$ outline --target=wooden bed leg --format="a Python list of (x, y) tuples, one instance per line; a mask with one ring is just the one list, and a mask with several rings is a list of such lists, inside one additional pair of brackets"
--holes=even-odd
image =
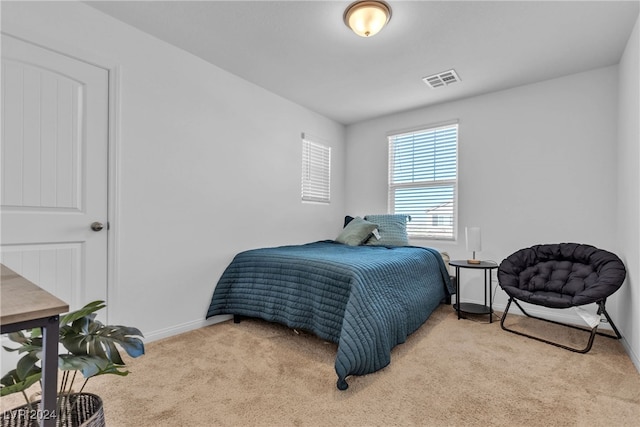
[(234, 323), (238, 324), (239, 323), (241, 322), (241, 316), (236, 314), (234, 314), (233, 317)]

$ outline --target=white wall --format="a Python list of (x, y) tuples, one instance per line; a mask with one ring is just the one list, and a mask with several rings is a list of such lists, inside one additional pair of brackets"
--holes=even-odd
[(620, 329), (625, 338), (627, 350), (631, 354), (636, 366), (640, 371), (640, 54), (640, 17), (628, 42), (619, 66), (619, 109), (618, 190), (618, 216), (617, 245), (627, 268), (627, 280), (620, 292), (616, 307), (620, 318)]
[[(375, 119), (347, 127), (346, 207), (349, 213), (357, 215), (387, 211), (387, 133), (459, 119), (459, 208), (458, 241), (451, 243), (417, 240), (411, 243), (448, 251), (453, 259), (467, 259), (470, 255), (465, 251), (464, 226), (481, 226), (483, 249), (479, 258), (499, 262), (518, 249), (541, 243), (572, 242), (586, 243), (614, 251), (618, 251), (615, 216), (618, 204), (617, 185), (618, 68), (614, 66), (475, 97)], [(479, 272), (462, 270), (462, 301), (482, 302), (484, 297)], [(506, 304), (506, 294), (498, 289), (494, 308), (501, 310)], [(611, 313), (615, 322), (623, 320), (613, 301), (620, 298), (620, 294), (611, 297)], [(572, 313), (555, 312), (565, 316), (571, 317)]]
[[(148, 338), (155, 339), (202, 325), (215, 283), (235, 253), (250, 248), (307, 242), (335, 237), (339, 232), (344, 212), (344, 127), (339, 124), (262, 89), (176, 48), (111, 18), (86, 5), (74, 2), (14, 3), (2, 2), (2, 31), (106, 67), (116, 68), (118, 81), (116, 131), (117, 164), (112, 182), (117, 182), (117, 216), (110, 219), (115, 244), (115, 277), (110, 278), (109, 321), (139, 327)], [(332, 202), (329, 206), (300, 203), (301, 131), (323, 138), (332, 146)]]

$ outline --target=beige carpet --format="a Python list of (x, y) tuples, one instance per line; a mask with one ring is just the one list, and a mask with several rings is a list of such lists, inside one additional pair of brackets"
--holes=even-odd
[[(597, 336), (593, 349), (586, 355), (573, 353), (502, 331), (498, 322), (482, 323), (478, 319), (458, 320), (451, 307), (441, 306), (424, 325), (404, 343), (393, 350), (391, 364), (379, 372), (360, 377), (350, 377), (348, 391), (337, 391), (333, 365), (336, 347), (311, 335), (257, 320), (246, 320), (239, 324), (225, 322), (147, 345), (147, 355), (130, 362), (131, 375), (124, 378), (105, 376), (90, 380), (88, 390), (104, 398), (108, 426), (427, 426), (631, 426), (640, 424), (640, 375), (618, 341)], [(557, 334), (570, 342), (579, 332), (542, 323), (510, 316), (508, 323), (540, 332)]]

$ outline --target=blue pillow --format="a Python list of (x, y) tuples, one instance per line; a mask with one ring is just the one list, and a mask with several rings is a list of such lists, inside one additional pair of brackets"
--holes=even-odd
[(406, 229), (407, 215), (401, 214), (382, 214), (378, 215), (365, 215), (364, 220), (378, 224), (379, 240), (375, 235), (370, 237), (365, 244), (368, 245), (393, 246), (408, 246), (409, 244), (408, 235)]

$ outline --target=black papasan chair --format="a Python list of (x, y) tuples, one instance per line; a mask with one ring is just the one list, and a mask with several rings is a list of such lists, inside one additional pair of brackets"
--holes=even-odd
[[(626, 275), (626, 269), (619, 257), (612, 253), (587, 244), (566, 243), (537, 245), (517, 251), (502, 261), (498, 270), (498, 278), (500, 286), (510, 297), (501, 320), (501, 326), (504, 330), (579, 353), (587, 353), (591, 348), (596, 334), (619, 339), (621, 335), (611, 319), (605, 308), (606, 299), (621, 287)], [(510, 306), (513, 301), (526, 316), (537, 319), (590, 332), (589, 341), (584, 349), (578, 349), (507, 328), (504, 324)], [(518, 302), (519, 301), (551, 308), (568, 308), (594, 303), (598, 304), (597, 316), (604, 315), (617, 336), (596, 332), (598, 324), (590, 330), (528, 314)]]

